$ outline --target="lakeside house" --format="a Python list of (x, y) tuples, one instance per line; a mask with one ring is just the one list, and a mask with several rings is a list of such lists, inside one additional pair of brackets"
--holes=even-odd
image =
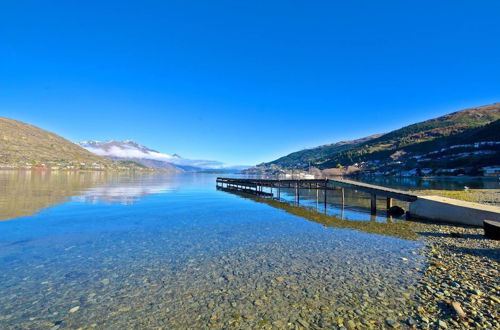
[(313, 179), (316, 177), (312, 174), (311, 174), (304, 172), (294, 172), (292, 173), (285, 173), (284, 176), (285, 179)]

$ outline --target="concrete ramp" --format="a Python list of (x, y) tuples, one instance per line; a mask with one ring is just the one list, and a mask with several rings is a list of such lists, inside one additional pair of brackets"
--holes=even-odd
[(410, 215), (413, 217), (437, 221), (478, 226), (483, 226), (483, 220), (491, 220), (500, 222), (500, 207), (486, 205), (482, 204), (463, 201), (437, 196), (418, 196), (417, 200), (411, 203), (409, 209)]

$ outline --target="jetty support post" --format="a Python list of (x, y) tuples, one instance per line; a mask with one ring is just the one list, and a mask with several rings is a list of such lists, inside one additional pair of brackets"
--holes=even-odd
[(376, 214), (376, 196), (375, 194), (371, 194), (371, 214)]
[(393, 205), (393, 198), (389, 197), (387, 197), (386, 200), (386, 205), (387, 213), (386, 218), (387, 216), (387, 221), (388, 223), (392, 223), (393, 222), (393, 218), (391, 214), (389, 212), (390, 209)]
[(324, 191), (323, 189), (324, 193), (324, 210), (326, 214), (327, 206), (327, 190), (326, 183), (325, 181)]
[(320, 185), (316, 184), (316, 209), (318, 209), (319, 203), (319, 186)]
[(345, 201), (344, 188), (341, 188), (341, 197), (342, 209), (344, 209)]
[(296, 182), (295, 185), (295, 191), (296, 199), (296, 203), (298, 206), (300, 201), (299, 190), (299, 182)]

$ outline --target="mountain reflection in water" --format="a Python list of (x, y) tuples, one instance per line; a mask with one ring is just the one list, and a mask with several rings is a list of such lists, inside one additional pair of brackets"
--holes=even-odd
[(71, 198), (80, 201), (90, 203), (119, 203), (125, 205), (129, 205), (136, 202), (141, 198), (147, 195), (170, 192), (178, 188), (178, 182), (168, 175), (145, 173), (107, 172), (94, 171), (90, 172), (54, 171), (33, 171), (1, 170), (0, 175), (0, 220), (8, 220), (20, 217), (31, 216), (42, 209), (56, 205), (66, 201)]

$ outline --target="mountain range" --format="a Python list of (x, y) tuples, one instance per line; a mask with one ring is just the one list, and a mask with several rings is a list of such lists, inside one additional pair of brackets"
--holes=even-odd
[(424, 170), (425, 174), (468, 174), (477, 175), (482, 167), (500, 165), (500, 103), (496, 103), (479, 107), (466, 109), (436, 118), (411, 125), (387, 133), (375, 135), (356, 140), (334, 143), (295, 152), (270, 162), (261, 164), (249, 172), (258, 173), (293, 169), (306, 170), (313, 167), (323, 171), (334, 168), (339, 169), (349, 168), (356, 172), (392, 175), (397, 174), (416, 174)]
[[(404, 127), (388, 133), (374, 135), (350, 141), (343, 141), (295, 152), (270, 162), (261, 164), (244, 172), (252, 174), (276, 174), (288, 170), (302, 170), (313, 169), (324, 173), (343, 174), (424, 175), (460, 174), (481, 175), (483, 167), (500, 167), (500, 102), (489, 105), (467, 109)], [(243, 166), (229, 166), (217, 161), (188, 159), (175, 154), (168, 154), (157, 151), (129, 140), (123, 141), (88, 141), (74, 143), (55, 134), (42, 129), (16, 120), (0, 117), (0, 168), (96, 169), (100, 170), (113, 169), (159, 170), (172, 173), (189, 172), (234, 172), (247, 168)]]
[(97, 141), (86, 141), (78, 143), (74, 143), (60, 136), (32, 125), (8, 118), (0, 117), (0, 168), (13, 168), (66, 169), (70, 170), (81, 169), (106, 170), (111, 169), (159, 170), (170, 173), (193, 172), (232, 172), (240, 170), (249, 166), (229, 166), (219, 161), (186, 159), (176, 154), (169, 155), (149, 148), (130, 140), (101, 142)]
[(154, 150), (130, 140), (120, 141), (111, 140), (106, 142), (98, 141), (87, 141), (79, 142), (78, 145), (90, 152), (94, 154), (114, 160), (127, 161), (132, 161), (149, 168), (159, 169), (177, 173), (182, 172), (227, 171), (236, 171), (249, 167), (247, 166), (229, 166), (219, 161), (205, 160), (196, 160), (183, 158), (177, 154), (167, 154)]

